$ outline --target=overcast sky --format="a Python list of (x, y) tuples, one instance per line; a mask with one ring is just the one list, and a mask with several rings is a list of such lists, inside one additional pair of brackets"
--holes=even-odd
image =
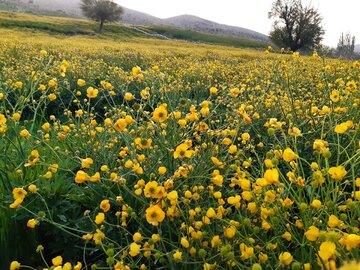
[[(257, 31), (264, 34), (268, 34), (271, 28), (271, 21), (268, 19), (267, 14), (271, 7), (273, 0), (178, 0), (116, 0), (117, 3), (125, 7), (144, 12), (157, 17), (164, 18), (185, 14), (189, 14), (194, 15), (220, 23), (242, 27)], [(326, 31), (323, 42), (326, 45), (335, 47), (342, 32), (349, 32), (356, 37), (356, 43), (360, 44), (360, 0), (312, 0), (312, 4), (317, 8), (324, 18), (323, 25)]]

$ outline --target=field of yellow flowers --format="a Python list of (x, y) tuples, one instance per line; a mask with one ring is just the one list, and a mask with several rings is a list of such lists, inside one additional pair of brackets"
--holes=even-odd
[(327, 59), (315, 53), (312, 57), (245, 50), (179, 42), (136, 38), (121, 42), (97, 37), (67, 37), (15, 30), (1, 29), (0, 46), (0, 269), (52, 269), (56, 270), (105, 269), (253, 269), (330, 269), (359, 270), (360, 250), (360, 62)]

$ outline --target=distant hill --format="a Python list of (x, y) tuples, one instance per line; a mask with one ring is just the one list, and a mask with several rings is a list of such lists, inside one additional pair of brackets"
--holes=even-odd
[(191, 15), (179, 15), (181, 16), (172, 17), (164, 20), (165, 24), (171, 26), (189, 30), (208, 33), (228, 37), (238, 37), (261, 41), (264, 42), (269, 42), (268, 37), (260, 33), (245, 28), (221, 24), (208, 20), (204, 19)]
[(358, 45), (355, 45), (355, 52), (360, 53), (360, 44), (356, 44)]
[[(171, 27), (216, 35), (225, 37), (249, 39), (260, 42), (269, 43), (269, 38), (265, 35), (245, 28), (225, 25), (191, 15), (182, 15), (165, 19), (161, 19), (151, 15), (130, 9), (124, 7), (124, 13), (121, 20), (123, 23), (147, 26), (164, 26)], [(67, 15), (77, 17), (81, 17), (80, 0), (0, 0), (0, 5), (3, 3), (17, 7), (18, 11), (25, 11), (27, 10), (33, 13), (37, 11), (41, 11), (46, 14), (48, 10), (50, 15), (58, 14), (61, 16)]]

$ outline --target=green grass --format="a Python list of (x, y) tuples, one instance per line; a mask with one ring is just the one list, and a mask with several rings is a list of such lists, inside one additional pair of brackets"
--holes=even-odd
[(176, 39), (185, 40), (195, 42), (205, 43), (228, 46), (244, 48), (264, 48), (269, 45), (261, 42), (243, 38), (237, 38), (225, 37), (193, 31), (184, 30), (176, 28), (160, 26), (149, 26), (142, 29), (154, 32), (158, 34), (163, 35), (169, 38)]
[[(257, 41), (247, 39), (239, 38), (221, 37), (216, 35), (208, 34), (192, 31), (183, 30), (175, 28), (158, 26), (144, 27), (137, 26), (139, 29), (148, 33), (146, 34), (129, 27), (116, 23), (107, 23), (102, 34), (105, 37), (117, 38), (121, 39), (134, 37), (153, 38), (158, 38), (153, 34), (159, 34), (167, 37), (170, 39), (182, 40), (199, 43), (211, 44), (235, 47), (244, 48), (265, 48), (267, 44)], [(99, 35), (98, 29), (99, 27), (98, 23), (83, 19), (59, 17), (39, 16), (9, 12), (4, 12), (0, 12), (0, 28), (8, 28), (42, 31), (50, 34), (67, 35), (71, 36), (76, 35)]]
[[(20, 14), (8, 12), (0, 12), (0, 28), (7, 28), (28, 29), (42, 31), (52, 34), (75, 35), (97, 35), (99, 27), (98, 23), (82, 19), (68, 18), (61, 17), (39, 16), (24, 14)], [(104, 35), (109, 35), (113, 37), (115, 36), (120, 38), (127, 37), (147, 37), (147, 36), (137, 31), (125, 26), (114, 23), (109, 23), (105, 25)]]

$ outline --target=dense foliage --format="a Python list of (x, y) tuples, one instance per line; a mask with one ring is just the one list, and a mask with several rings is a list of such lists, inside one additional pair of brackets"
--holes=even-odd
[(269, 18), (276, 18), (270, 33), (270, 40), (279, 47), (288, 48), (293, 51), (297, 51), (301, 49), (306, 50), (314, 50), (323, 38), (324, 32), (322, 25), (322, 18), (317, 10), (313, 7), (304, 5), (301, 0), (276, 0), (273, 4), (271, 11), (269, 13)]
[(101, 32), (105, 23), (110, 22), (119, 21), (124, 10), (117, 4), (111, 0), (81, 0), (81, 6), (80, 6), (84, 16), (85, 16), (100, 23), (99, 30)]

